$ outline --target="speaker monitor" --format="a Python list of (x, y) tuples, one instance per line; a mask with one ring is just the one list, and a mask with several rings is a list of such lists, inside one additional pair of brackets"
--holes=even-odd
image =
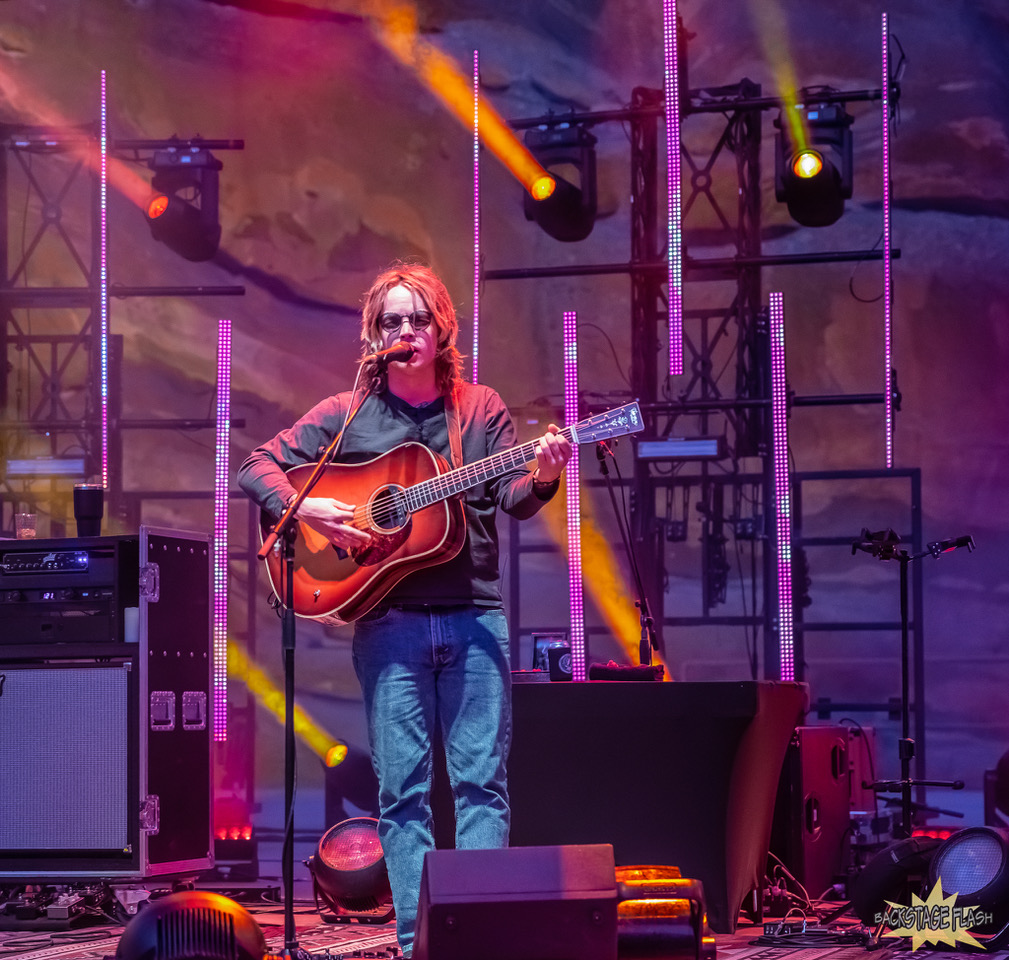
[(813, 898), (819, 897), (843, 873), (848, 843), (850, 785), (848, 755), (848, 732), (846, 726), (798, 726), (792, 737), (782, 770), (772, 827), (771, 850)]
[(415, 960), (582, 960), (617, 960), (617, 893), (613, 847), (607, 843), (582, 845), (525, 847), (489, 850), (431, 850), (425, 857), (421, 885), (416, 940), (413, 953)]

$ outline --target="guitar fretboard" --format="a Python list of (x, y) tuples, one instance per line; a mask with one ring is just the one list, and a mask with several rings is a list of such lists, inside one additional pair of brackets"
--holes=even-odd
[[(521, 467), (535, 459), (538, 439), (521, 445), (445, 473), (405, 489), (403, 495), (407, 509), (412, 512), (441, 501), (517, 468)], [(576, 427), (567, 427), (558, 432), (574, 444), (579, 442)]]

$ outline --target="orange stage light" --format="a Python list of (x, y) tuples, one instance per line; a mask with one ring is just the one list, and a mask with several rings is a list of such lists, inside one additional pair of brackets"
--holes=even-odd
[[(21, 80), (5, 70), (4, 65), (0, 62), (0, 99), (10, 105), (22, 123), (49, 127), (54, 131), (72, 131), (75, 125), (41, 94), (24, 86)], [(113, 157), (106, 157), (107, 178), (110, 185), (142, 210), (146, 207), (150, 194), (150, 186), (142, 177), (124, 163)], [(100, 144), (96, 138), (90, 137), (73, 138), (60, 136), (70, 154), (75, 156), (96, 174), (101, 168)]]
[(348, 751), (347, 745), (343, 743), (337, 743), (328, 750), (324, 758), (325, 767), (335, 767), (342, 763), (346, 758)]
[(150, 219), (154, 219), (163, 215), (167, 210), (169, 203), (169, 198), (161, 193), (151, 198), (147, 206), (147, 215)]
[(533, 198), (538, 201), (544, 200), (551, 196), (555, 191), (556, 187), (556, 182), (553, 177), (546, 175), (537, 179), (532, 185), (530, 192)]

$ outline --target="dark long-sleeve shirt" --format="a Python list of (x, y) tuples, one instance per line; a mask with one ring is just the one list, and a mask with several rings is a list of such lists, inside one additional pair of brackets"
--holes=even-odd
[[(494, 519), (497, 507), (522, 520), (535, 514), (546, 501), (533, 490), (532, 473), (521, 467), (469, 489), (463, 501), (468, 533), (461, 551), (453, 560), (409, 574), (390, 591), (386, 601), (402, 603), (500, 605), (498, 536)], [(238, 471), (238, 483), (254, 502), (274, 516), (279, 516), (294, 491), (284, 472), (294, 466), (317, 461), (343, 425), (351, 395), (344, 392), (322, 401), (292, 426), (253, 451)], [(444, 397), (422, 407), (414, 407), (388, 391), (368, 397), (345, 433), (336, 461), (353, 464), (367, 461), (411, 440), (425, 445), (452, 463)], [(516, 446), (515, 430), (509, 413), (499, 395), (487, 386), (464, 383), (457, 393), (463, 463), (469, 464)]]

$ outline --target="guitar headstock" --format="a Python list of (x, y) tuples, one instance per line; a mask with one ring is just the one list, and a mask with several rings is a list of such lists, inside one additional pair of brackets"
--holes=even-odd
[(586, 419), (575, 427), (577, 443), (587, 443), (631, 434), (641, 431), (644, 426), (640, 409), (636, 401)]

